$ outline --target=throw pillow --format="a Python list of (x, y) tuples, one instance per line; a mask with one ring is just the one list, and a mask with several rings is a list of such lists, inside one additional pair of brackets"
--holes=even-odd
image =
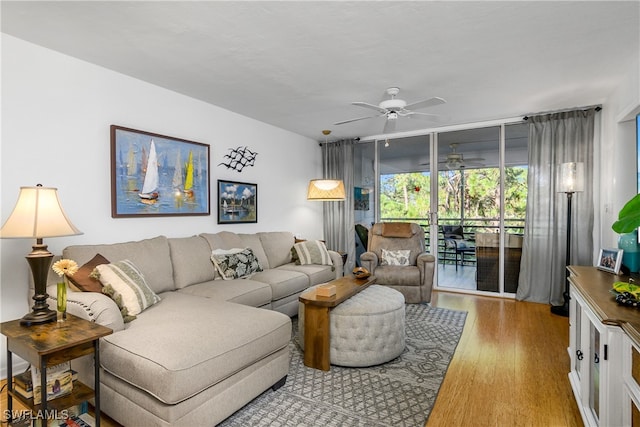
[(103, 286), (99, 280), (91, 275), (97, 265), (105, 264), (109, 264), (109, 262), (105, 257), (100, 254), (97, 254), (89, 261), (80, 267), (76, 273), (72, 276), (67, 276), (71, 285), (75, 286), (78, 290), (86, 292), (101, 292)]
[(263, 271), (258, 259), (249, 247), (244, 249), (218, 250), (212, 251), (211, 259), (214, 264), (216, 269), (224, 280), (230, 280), (247, 276), (256, 272)]
[(401, 266), (408, 266), (409, 262), (410, 250), (397, 250), (393, 251), (382, 249), (382, 259), (380, 265)]
[(135, 316), (147, 308), (160, 301), (160, 297), (153, 292), (147, 284), (143, 275), (131, 261), (124, 260), (109, 264), (99, 265), (96, 268), (100, 282), (105, 287), (109, 285), (113, 288), (114, 292), (112, 297), (114, 300), (119, 297), (122, 299), (122, 306), (127, 308), (128, 315)]
[(333, 265), (333, 263), (324, 242), (317, 240), (312, 241), (307, 241), (296, 243), (293, 247), (297, 255), (298, 261), (297, 259), (296, 264), (303, 265), (313, 264), (324, 265)]
[(123, 306), (122, 300), (122, 296), (116, 293), (111, 285), (107, 285), (102, 287), (102, 293), (110, 297), (116, 304), (119, 309), (124, 322), (124, 323), (128, 323), (138, 318), (135, 316), (129, 315), (127, 307)]

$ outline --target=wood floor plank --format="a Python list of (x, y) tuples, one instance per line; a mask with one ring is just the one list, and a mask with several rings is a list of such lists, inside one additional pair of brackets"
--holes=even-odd
[(435, 291), (432, 306), (468, 311), (464, 331), (438, 395), (435, 405), (427, 423), (428, 427), (451, 426), (583, 426), (568, 378), (569, 367), (568, 344), (568, 319), (550, 314), (548, 305), (523, 302), (505, 299), (440, 292)]

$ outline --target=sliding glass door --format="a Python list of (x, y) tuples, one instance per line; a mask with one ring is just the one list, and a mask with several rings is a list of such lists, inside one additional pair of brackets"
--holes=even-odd
[(527, 195), (526, 178), (527, 170), (528, 124), (514, 124), (441, 133), (437, 136), (439, 157), (438, 230), (441, 234), (442, 244), (439, 251), (438, 288), (466, 291), (513, 294), (517, 291)]
[[(426, 246), (438, 259), (436, 288), (466, 292), (515, 294), (518, 282), (527, 191), (526, 183), (528, 142), (528, 124), (519, 123), (435, 133), (426, 135), (361, 143), (357, 145), (355, 159), (355, 221), (361, 234), (376, 221), (406, 221), (419, 223), (425, 231)], [(366, 248), (366, 237), (358, 236), (361, 246), (358, 255)]]

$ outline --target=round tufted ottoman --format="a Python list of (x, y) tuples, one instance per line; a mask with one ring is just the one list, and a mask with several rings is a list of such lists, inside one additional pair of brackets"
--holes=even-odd
[[(343, 302), (332, 310), (330, 314), (330, 362), (335, 365), (354, 367), (362, 367), (375, 365), (387, 362), (397, 357), (405, 350), (405, 302), (403, 294), (393, 289), (379, 285), (372, 285)], [(304, 304), (299, 304), (299, 342), (304, 346)]]

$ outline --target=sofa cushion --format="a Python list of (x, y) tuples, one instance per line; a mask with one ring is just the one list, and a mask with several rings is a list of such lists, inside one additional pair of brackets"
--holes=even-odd
[(258, 235), (254, 233), (255, 234), (237, 234), (243, 243), (242, 247), (246, 247), (251, 248), (258, 259), (263, 269), (271, 268), (269, 264), (269, 261), (264, 249), (261, 241)]
[(253, 280), (265, 283), (271, 287), (272, 293), (272, 300), (277, 300), (282, 298), (302, 291), (308, 288), (310, 284), (308, 276), (303, 273), (289, 270), (275, 269), (272, 268), (261, 272), (256, 273), (250, 278)]
[(96, 278), (92, 276), (92, 272), (94, 271), (95, 267), (101, 264), (108, 264), (110, 261), (100, 254), (96, 254), (93, 258), (79, 268), (79, 270), (73, 275), (68, 277), (71, 284), (81, 291), (88, 292), (101, 292), (102, 288), (101, 282)]
[(125, 330), (117, 332), (102, 339), (100, 361), (103, 368), (115, 376), (147, 392), (166, 404), (176, 404), (227, 378), (258, 361), (288, 346), (291, 335), (291, 319), (281, 313), (189, 295), (182, 292), (168, 292), (161, 295), (163, 301), (147, 310)]
[(128, 260), (122, 260), (114, 263), (98, 265), (96, 268), (99, 274), (99, 279), (104, 287), (110, 287), (114, 292), (113, 299), (121, 299), (122, 306), (126, 308), (129, 315), (135, 316), (154, 304), (160, 301), (160, 297), (149, 288), (144, 277), (132, 262)]
[(169, 238), (168, 243), (170, 248), (175, 287), (180, 289), (190, 285), (208, 281), (215, 279), (215, 269), (209, 258), (211, 251), (209, 245), (205, 239), (199, 236), (193, 236), (185, 238)]
[(261, 232), (256, 234), (258, 235), (268, 259), (268, 268), (275, 268), (284, 264), (291, 262), (291, 255), (290, 251), (295, 242), (293, 234), (289, 232)]
[(378, 266), (375, 270), (376, 283), (383, 285), (408, 286), (415, 286), (417, 287), (421, 285), (419, 268), (416, 266)]
[(244, 277), (263, 270), (251, 248), (237, 249), (228, 250), (220, 249), (213, 250), (211, 256), (211, 260), (219, 274), (225, 280), (230, 280)]
[(126, 259), (132, 261), (145, 277), (147, 283), (152, 290), (157, 293), (175, 289), (174, 285), (173, 272), (169, 245), (166, 236), (159, 236), (154, 238), (131, 242), (111, 244), (89, 245), (76, 245), (67, 247), (63, 251), (63, 258), (73, 259), (81, 266), (99, 253), (109, 260), (114, 261)]
[(243, 242), (238, 234), (226, 231), (215, 233), (201, 233), (200, 236), (204, 238), (208, 243), (210, 247), (210, 250), (221, 249), (227, 249), (240, 248), (245, 247)]
[(278, 267), (278, 270), (287, 270), (302, 273), (309, 277), (309, 284), (314, 285), (331, 281), (336, 279), (336, 275), (335, 268), (332, 266), (310, 264), (312, 265), (296, 265), (294, 262)]
[(249, 278), (226, 280), (218, 280), (205, 282), (187, 287), (180, 290), (183, 293), (202, 297), (211, 298), (220, 301), (227, 301), (254, 307), (268, 307), (272, 299), (272, 291), (270, 286), (265, 283), (256, 281)]

